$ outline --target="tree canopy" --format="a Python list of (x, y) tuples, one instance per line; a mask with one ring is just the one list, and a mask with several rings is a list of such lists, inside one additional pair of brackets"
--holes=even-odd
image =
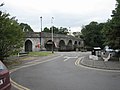
[(82, 40), (82, 33), (80, 32), (73, 32), (72, 35), (73, 33), (74, 37), (81, 38)]
[(15, 17), (10, 18), (10, 15), (1, 11), (0, 12), (0, 60), (3, 60), (4, 58), (5, 57), (13, 54), (19, 51), (22, 45), (23, 45), (22, 41), (23, 43), (23, 39), (24, 33), (23, 33), (19, 24), (15, 18)]
[(23, 32), (34, 32), (32, 28), (31, 29), (30, 25), (24, 23), (20, 23), (21, 29), (22, 27)]
[(66, 28), (61, 27), (59, 28), (52, 26), (54, 27), (50, 27), (50, 29), (46, 27), (44, 29), (42, 32), (47, 32), (51, 33), (51, 32), (53, 28), (53, 32), (56, 34), (62, 34), (67, 35), (68, 33), (68, 29)]
[(111, 14), (112, 19), (107, 21), (107, 22), (104, 27), (102, 32), (103, 32), (105, 39), (105, 40), (104, 44), (109, 46), (114, 49), (116, 49), (120, 48), (120, 0), (116, 0), (117, 2), (115, 10), (112, 11), (112, 16)]
[(92, 47), (95, 46), (102, 46), (102, 47), (106, 45), (110, 47), (111, 48), (116, 49), (120, 49), (120, 0), (115, 0), (117, 1), (115, 10), (112, 11), (112, 16), (111, 14), (112, 19), (107, 19), (109, 20), (105, 23), (101, 23), (99, 24), (96, 22), (91, 22), (90, 24), (83, 27), (82, 30), (83, 37), (85, 41), (85, 45)]
[(104, 25), (104, 23), (97, 24), (99, 23), (92, 21), (94, 22), (92, 22), (89, 24), (83, 27), (81, 31), (83, 35), (83, 40), (84, 38), (85, 45), (92, 48), (93, 47), (99, 47), (97, 46), (102, 47), (103, 41), (103, 39), (101, 31)]

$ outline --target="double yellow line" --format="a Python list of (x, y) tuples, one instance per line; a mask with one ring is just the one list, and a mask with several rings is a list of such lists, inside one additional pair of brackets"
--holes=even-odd
[(17, 83), (11, 79), (12, 85), (14, 87), (18, 89), (19, 90), (30, 90), (30, 89), (21, 85)]
[(82, 59), (85, 57), (81, 57), (79, 58), (75, 61), (75, 65), (78, 66), (82, 67), (83, 68), (94, 70), (107, 72), (115, 72), (120, 73), (120, 70), (115, 70), (103, 69), (95, 68), (87, 66), (82, 65), (79, 63), (82, 63)]
[(80, 61), (85, 57), (81, 57), (79, 58), (75, 61), (75, 65), (78, 66), (80, 66)]

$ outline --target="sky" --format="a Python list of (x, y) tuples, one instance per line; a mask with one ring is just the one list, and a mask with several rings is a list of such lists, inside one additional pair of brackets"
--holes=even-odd
[[(42, 29), (45, 27), (50, 27), (53, 25), (56, 27), (62, 27), (67, 28), (72, 32), (80, 32), (82, 27), (83, 26), (88, 24), (92, 21), (96, 21), (99, 23), (105, 22), (109, 19), (111, 18), (112, 12), (115, 8), (116, 0), (0, 0), (0, 4), (2, 3), (6, 4), (4, 6), (0, 8), (0, 10), (1, 10), (7, 13), (10, 13), (11, 16), (15, 16), (19, 23), (26, 23), (31, 26), (32, 29), (36, 32), (40, 32), (41, 30), (41, 21), (40, 17), (42, 16)], [(54, 17), (54, 19), (51, 18)]]

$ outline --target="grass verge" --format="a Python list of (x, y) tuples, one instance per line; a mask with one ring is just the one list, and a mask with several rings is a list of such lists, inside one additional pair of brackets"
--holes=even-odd
[(32, 56), (47, 56), (53, 54), (50, 52), (31, 52), (27, 55)]
[(19, 60), (5, 60), (4, 63), (10, 71), (11, 68), (12, 69), (13, 69), (17, 66), (22, 64), (22, 61), (18, 59)]
[(40, 57), (44, 56), (48, 56), (53, 54), (50, 52), (31, 52), (27, 55), (29, 56), (18, 57), (14, 59), (14, 58), (9, 59), (5, 60), (4, 59), (4, 63), (8, 68), (9, 70), (15, 68), (17, 66), (21, 65), (23, 61), (28, 60), (34, 60), (35, 57), (34, 56), (38, 57), (42, 56)]

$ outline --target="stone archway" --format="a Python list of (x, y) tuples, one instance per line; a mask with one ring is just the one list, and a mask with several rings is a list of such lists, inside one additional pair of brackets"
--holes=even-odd
[(74, 49), (75, 51), (78, 47), (77, 41), (75, 41), (74, 44)]
[(29, 40), (28, 39), (25, 43), (25, 52), (32, 52), (32, 42)]
[[(51, 51), (52, 49), (52, 40), (49, 40), (45, 43), (45, 47), (47, 51)], [(55, 50), (55, 45), (53, 41), (53, 50)]]
[(66, 50), (66, 46), (64, 40), (60, 40), (59, 45), (59, 51), (65, 51)]
[(73, 50), (72, 46), (73, 48), (72, 41), (73, 40), (69, 40), (69, 41), (66, 48), (67, 51), (72, 51)]

